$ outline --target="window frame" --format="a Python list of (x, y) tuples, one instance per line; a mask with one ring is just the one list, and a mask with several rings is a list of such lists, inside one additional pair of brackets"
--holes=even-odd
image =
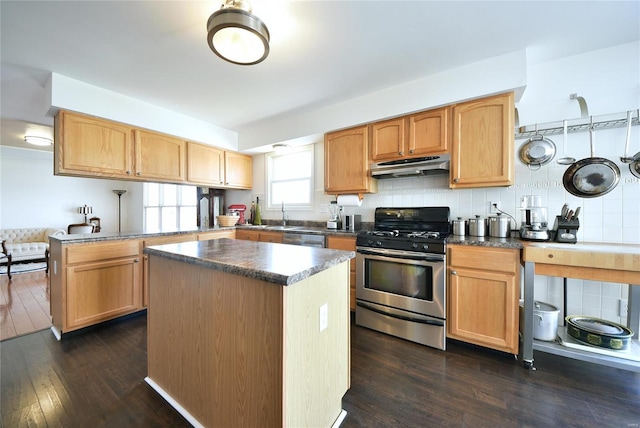
[[(309, 175), (301, 178), (309, 180), (308, 199), (309, 203), (293, 203), (284, 201), (287, 211), (292, 210), (312, 210), (314, 206), (315, 172), (314, 174), (315, 159), (314, 154), (315, 150), (314, 143), (302, 146), (292, 148), (285, 152), (281, 153), (276, 151), (270, 152), (265, 155), (265, 180), (266, 206), (262, 209), (271, 210), (280, 210), (282, 205), (280, 201), (274, 202), (272, 198), (272, 186), (273, 180), (272, 176), (274, 159), (283, 157), (302, 152), (308, 152), (309, 156)], [(284, 181), (294, 181), (292, 180), (281, 180)]]
[[(145, 182), (143, 185), (143, 227), (145, 231), (163, 231), (166, 229), (163, 225), (163, 208), (171, 207), (175, 207), (175, 225), (166, 227), (172, 227), (176, 230), (193, 230), (197, 229), (197, 212), (198, 208), (197, 193), (197, 187), (195, 186), (170, 183), (159, 183)], [(192, 221), (194, 226), (181, 227), (181, 216), (182, 208), (193, 208), (195, 211)], [(165, 191), (164, 186), (175, 186), (175, 204), (165, 204)], [(158, 224), (152, 227), (148, 225), (148, 215), (147, 213), (149, 208), (158, 209)], [(158, 205), (150, 205), (149, 202), (150, 191), (149, 187), (152, 185), (158, 185)], [(183, 204), (183, 192), (188, 188), (193, 189), (194, 195), (194, 204)]]

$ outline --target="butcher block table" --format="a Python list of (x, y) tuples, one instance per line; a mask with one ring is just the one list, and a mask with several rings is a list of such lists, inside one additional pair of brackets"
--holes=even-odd
[(533, 346), (540, 350), (596, 363), (605, 364), (629, 370), (640, 371), (640, 366), (637, 362), (588, 352), (576, 352), (548, 342), (534, 342), (533, 336), (534, 284), (534, 274), (629, 284), (627, 326), (635, 332), (634, 339), (638, 340), (638, 327), (640, 323), (640, 244), (594, 243), (583, 242), (574, 244), (545, 242), (524, 242), (522, 253), (522, 262), (524, 266), (524, 315), (522, 357), (525, 367), (534, 369)]

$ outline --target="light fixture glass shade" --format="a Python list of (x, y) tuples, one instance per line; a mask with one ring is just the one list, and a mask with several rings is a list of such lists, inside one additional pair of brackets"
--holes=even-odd
[(221, 58), (232, 63), (242, 65), (249, 65), (256, 64), (262, 61), (268, 56), (270, 35), (266, 25), (258, 18), (245, 10), (229, 6), (223, 8), (213, 13), (207, 23), (207, 41), (212, 51)]
[(24, 141), (29, 144), (40, 146), (47, 146), (52, 144), (52, 139), (46, 137), (36, 136), (24, 136)]

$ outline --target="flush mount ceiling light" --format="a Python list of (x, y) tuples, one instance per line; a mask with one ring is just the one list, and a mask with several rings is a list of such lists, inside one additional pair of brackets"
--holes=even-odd
[(250, 3), (246, 0), (224, 0), (221, 9), (213, 13), (209, 18), (207, 24), (207, 38), (208, 44), (212, 51), (221, 58), (232, 63), (242, 65), (253, 65), (262, 61), (268, 56), (270, 35), (266, 25), (257, 17), (251, 13), (252, 9)]
[(46, 137), (36, 136), (25, 136), (24, 139), (25, 142), (33, 145), (42, 146), (47, 146), (52, 144), (52, 139)]
[(282, 143), (277, 143), (272, 145), (273, 150), (278, 153), (284, 153), (290, 151), (291, 147), (290, 145)]

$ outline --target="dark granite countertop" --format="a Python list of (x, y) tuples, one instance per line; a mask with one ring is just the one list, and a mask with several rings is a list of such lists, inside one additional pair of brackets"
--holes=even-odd
[(291, 285), (338, 264), (349, 260), (355, 257), (355, 252), (300, 246), (294, 246), (282, 244), (248, 241), (223, 238), (222, 239), (153, 246), (144, 249), (145, 253), (221, 271), (257, 279), (280, 285)]

